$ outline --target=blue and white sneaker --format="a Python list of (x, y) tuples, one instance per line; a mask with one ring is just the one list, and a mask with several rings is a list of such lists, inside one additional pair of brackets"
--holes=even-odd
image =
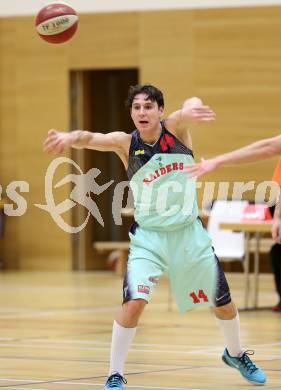
[(267, 378), (262, 369), (255, 365), (252, 361), (249, 356), (254, 354), (254, 351), (249, 350), (245, 351), (241, 357), (234, 357), (230, 356), (227, 349), (225, 349), (222, 358), (223, 361), (229, 366), (237, 369), (246, 380), (253, 384), (258, 385), (263, 385), (266, 381)]
[(108, 377), (108, 378), (106, 383), (104, 387), (104, 390), (123, 390), (123, 384), (126, 384), (127, 382), (125, 378), (123, 377), (118, 373), (115, 373)]

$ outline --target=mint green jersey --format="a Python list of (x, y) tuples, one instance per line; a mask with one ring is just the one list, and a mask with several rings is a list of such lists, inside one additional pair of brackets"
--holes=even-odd
[(162, 123), (162, 133), (159, 140), (153, 145), (145, 144), (141, 139), (137, 129), (132, 134), (132, 140), (129, 155), (129, 161), (128, 174), (134, 198), (134, 215), (136, 221), (141, 227), (154, 230), (173, 230), (185, 225), (195, 220), (198, 216), (198, 211), (196, 193), (196, 181), (188, 179), (188, 174), (185, 170), (186, 165), (194, 163), (192, 151), (184, 145), (172, 134), (166, 130)]

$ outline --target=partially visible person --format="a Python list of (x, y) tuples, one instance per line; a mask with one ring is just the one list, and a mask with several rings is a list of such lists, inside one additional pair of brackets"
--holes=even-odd
[(281, 134), (275, 137), (262, 140), (256, 142), (236, 150), (215, 157), (207, 160), (202, 159), (200, 162), (192, 166), (187, 167), (187, 171), (191, 173), (193, 177), (199, 177), (207, 173), (215, 170), (223, 166), (227, 166), (241, 164), (250, 163), (269, 158), (275, 156), (281, 155)]
[(276, 290), (279, 297), (279, 301), (276, 306), (272, 307), (274, 311), (281, 312), (281, 244), (281, 185), (281, 158), (280, 158), (275, 170), (272, 180), (276, 182), (280, 187), (279, 197), (275, 207), (275, 213), (274, 211), (273, 221), (272, 236), (276, 243), (276, 244), (272, 246), (270, 253), (275, 282)]
[[(191, 178), (197, 178), (205, 174), (213, 171), (223, 166), (237, 165), (241, 164), (250, 163), (276, 156), (281, 155), (281, 135), (275, 137), (261, 140), (231, 152), (223, 154), (207, 160), (202, 159), (199, 163), (185, 167), (187, 171), (191, 174)], [(272, 229), (272, 236), (277, 243), (281, 244), (281, 225), (280, 194), (279, 199), (274, 216), (273, 228)], [(281, 186), (281, 157), (276, 168), (273, 179), (275, 181)]]

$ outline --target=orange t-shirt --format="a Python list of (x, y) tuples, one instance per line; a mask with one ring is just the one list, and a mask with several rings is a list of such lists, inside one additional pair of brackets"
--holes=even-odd
[(273, 176), (272, 181), (274, 181), (280, 185), (281, 187), (281, 158), (280, 158), (274, 172)]

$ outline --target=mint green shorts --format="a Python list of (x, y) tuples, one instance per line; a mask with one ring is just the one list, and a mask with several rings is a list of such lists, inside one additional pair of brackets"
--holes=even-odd
[(127, 271), (125, 276), (123, 290), (123, 303), (133, 299), (143, 299), (149, 302), (156, 285), (163, 273), (167, 274), (170, 282), (171, 290), (177, 303), (179, 310), (182, 314), (189, 310), (199, 307), (214, 306), (217, 282), (217, 261), (212, 246), (210, 238), (199, 219), (181, 228), (171, 231), (155, 231), (144, 229), (134, 223), (129, 234), (131, 243), (130, 247), (127, 267)]

